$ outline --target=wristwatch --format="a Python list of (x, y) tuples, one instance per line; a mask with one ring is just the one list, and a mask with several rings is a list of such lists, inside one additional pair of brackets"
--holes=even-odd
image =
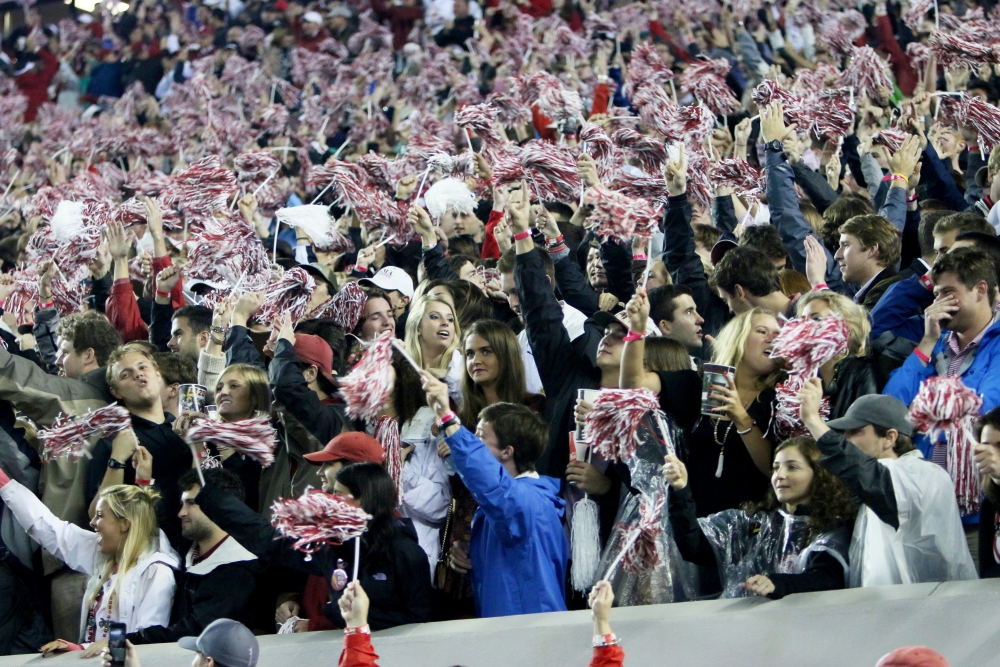
[(775, 152), (783, 152), (783, 145), (782, 141), (778, 140), (772, 140), (765, 143), (765, 150)]
[(119, 461), (111, 457), (108, 462), (108, 467), (111, 469), (124, 469), (127, 467), (125, 463)]

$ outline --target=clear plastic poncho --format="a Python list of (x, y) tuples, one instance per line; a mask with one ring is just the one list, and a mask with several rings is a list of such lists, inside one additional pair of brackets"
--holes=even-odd
[(942, 466), (924, 460), (919, 451), (913, 451), (895, 459), (880, 459), (879, 463), (889, 468), (896, 500), (899, 530), (885, 523), (866, 505), (859, 509), (850, 550), (852, 567), (850, 586), (855, 587), (974, 579), (978, 578), (967, 544), (955, 497), (954, 484)]
[(809, 541), (808, 517), (793, 515), (781, 510), (749, 514), (742, 510), (731, 509), (698, 519), (703, 534), (712, 546), (719, 569), (723, 598), (750, 597), (754, 595), (741, 586), (752, 576), (763, 574), (799, 574), (806, 571), (811, 555), (823, 551), (829, 553), (843, 565), (846, 585), (849, 570), (847, 558), (851, 530), (845, 526), (820, 535), (815, 540)]
[[(673, 539), (666, 503), (660, 518), (661, 531), (657, 539), (660, 562), (650, 571), (634, 575), (619, 564), (607, 577), (616, 593), (615, 599), (617, 606), (634, 606), (692, 600), (697, 596), (697, 567), (683, 560)], [(624, 462), (630, 470), (631, 486), (641, 494), (635, 494), (625, 488), (614, 526), (629, 526), (638, 520), (641, 495), (652, 497), (670, 491), (661, 472), (665, 455), (675, 451), (675, 444), (684, 436), (674, 423), (660, 411), (646, 413), (638, 431), (642, 443), (631, 460)], [(624, 547), (622, 531), (615, 530), (609, 538), (602, 555), (598, 571), (599, 576), (605, 575)]]

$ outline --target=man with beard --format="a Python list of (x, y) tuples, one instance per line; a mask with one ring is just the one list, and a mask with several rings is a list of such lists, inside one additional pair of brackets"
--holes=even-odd
[[(256, 557), (203, 513), (196, 500), (201, 486), (196, 470), (186, 470), (179, 479), (181, 507), (179, 514), (182, 536), (192, 543), (184, 561), (184, 572), (180, 574), (169, 626), (150, 626), (128, 635), (128, 639), (134, 644), (174, 642), (185, 636), (197, 635), (210, 624), (220, 618), (238, 619), (248, 624), (253, 611), (252, 601), (257, 576), (263, 569)], [(220, 468), (202, 470), (206, 484), (225, 491), (241, 501), (244, 497), (244, 489), (238, 477), (230, 471)], [(151, 461), (146, 461), (137, 467), (137, 484), (150, 483)]]
[(120, 433), (112, 439), (102, 439), (96, 445), (88, 469), (87, 500), (90, 504), (101, 489), (118, 484), (136, 484), (136, 466), (147, 456), (152, 455), (152, 476), (161, 492), (167, 520), (160, 525), (176, 549), (181, 537), (180, 523), (176, 516), (180, 506), (178, 480), (183, 472), (191, 468), (192, 454), (188, 445), (172, 428), (173, 416), (164, 412), (161, 400), (163, 380), (155, 361), (149, 353), (136, 347), (121, 347), (110, 355), (107, 365), (107, 382), (111, 393), (131, 414), (132, 427)]

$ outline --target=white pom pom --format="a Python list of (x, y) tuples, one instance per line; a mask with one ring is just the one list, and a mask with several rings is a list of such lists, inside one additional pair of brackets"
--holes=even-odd
[(49, 223), (54, 235), (59, 241), (64, 242), (72, 240), (82, 232), (84, 224), (83, 219), (84, 203), (63, 200), (59, 204)]
[(282, 208), (275, 212), (276, 217), (281, 224), (301, 229), (313, 242), (318, 247), (325, 247), (332, 244), (336, 237), (333, 222), (326, 206), (316, 205), (304, 205), (294, 207)]
[(439, 181), (429, 188), (424, 196), (427, 209), (433, 220), (437, 220), (450, 210), (459, 213), (473, 213), (476, 203), (474, 197), (464, 182), (453, 178), (447, 178)]
[(590, 590), (594, 583), (597, 574), (601, 553), (599, 534), (599, 524), (598, 507), (595, 501), (586, 496), (574, 505), (571, 530), (571, 550), (572, 554), (571, 579), (574, 590), (585, 592)]

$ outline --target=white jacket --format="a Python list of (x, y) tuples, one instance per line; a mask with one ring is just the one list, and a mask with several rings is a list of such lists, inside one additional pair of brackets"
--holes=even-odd
[[(107, 557), (100, 553), (97, 534), (59, 519), (28, 489), (15, 481), (10, 481), (0, 489), (0, 496), (29, 535), (43, 547), (67, 564), (72, 569), (90, 576), (81, 611), (81, 642), (85, 636), (88, 611), (87, 602), (102, 583), (100, 574)], [(164, 533), (160, 531), (158, 548), (143, 555), (137, 564), (124, 575), (117, 604), (118, 616), (117, 621), (125, 624), (128, 633), (156, 625), (169, 626), (175, 586), (174, 570), (180, 567), (180, 558), (170, 545)]]
[(412, 520), (418, 536), (419, 544), (427, 554), (430, 563), (432, 579), (440, 553), (440, 530), (446, 519), (451, 499), (451, 493), (448, 477), (442, 460), (437, 454), (438, 439), (430, 433), (435, 416), (430, 407), (420, 407), (416, 415), (403, 426), (401, 436), (403, 446), (414, 444), (415, 449), (402, 469), (401, 482), (402, 503), (400, 509), (402, 515)]
[(887, 467), (891, 475), (897, 506), (899, 530), (883, 522), (866, 505), (859, 508), (849, 555), (851, 587), (978, 579), (968, 547), (955, 498), (954, 484), (944, 468), (924, 460), (919, 451), (912, 451), (896, 459), (880, 459), (879, 463)]

